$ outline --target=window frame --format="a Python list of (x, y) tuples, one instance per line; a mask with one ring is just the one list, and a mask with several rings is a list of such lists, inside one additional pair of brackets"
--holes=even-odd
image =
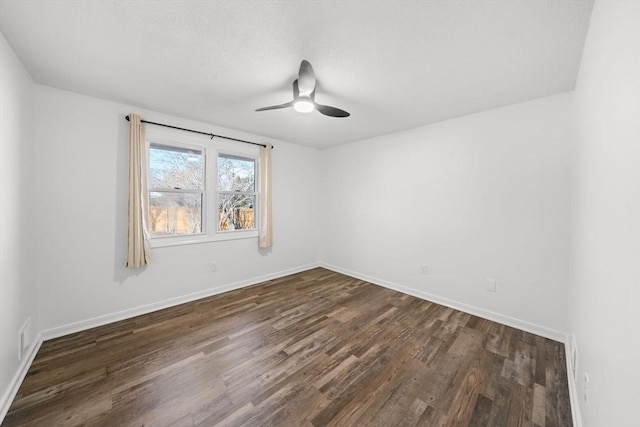
[(147, 141), (147, 150), (149, 160), (150, 158), (150, 150), (152, 145), (187, 150), (201, 151), (203, 158), (203, 180), (201, 189), (197, 190), (193, 189), (173, 188), (153, 188), (148, 184), (148, 192), (149, 196), (147, 216), (150, 214), (150, 205), (151, 193), (191, 194), (201, 194), (201, 230), (199, 233), (166, 235), (158, 236), (152, 236), (150, 233), (150, 238), (156, 239), (163, 238), (169, 238), (173, 239), (177, 237), (194, 236), (207, 235), (207, 219), (208, 215), (206, 208), (208, 201), (207, 193), (208, 189), (207, 176), (207, 154), (206, 147), (200, 145), (180, 143), (163, 143)]
[[(258, 156), (249, 156), (245, 154), (239, 154), (235, 152), (217, 150), (215, 163), (216, 165), (216, 172), (215, 181), (216, 186), (215, 190), (216, 194), (215, 204), (216, 208), (219, 205), (222, 194), (231, 194), (252, 195), (254, 198), (254, 228), (249, 229), (229, 230), (219, 230), (220, 216), (219, 209), (215, 209), (216, 217), (216, 233), (220, 234), (244, 232), (254, 231), (258, 232), (259, 204), (259, 181), (259, 160)], [(218, 160), (221, 156), (223, 157), (250, 160), (254, 163), (254, 192), (244, 192), (220, 190), (218, 186), (219, 171), (218, 168)]]
[[(197, 234), (188, 234), (165, 236), (153, 236), (149, 234), (150, 248), (176, 246), (241, 239), (258, 238), (259, 232), (258, 218), (259, 192), (259, 152), (258, 147), (251, 146), (243, 147), (236, 143), (223, 141), (205, 136), (193, 135), (172, 129), (158, 128), (148, 126), (146, 130), (146, 146), (147, 178), (149, 174), (150, 148), (151, 144), (202, 151), (204, 158), (204, 178), (201, 214), (202, 214), (202, 232)], [(219, 202), (218, 177), (218, 155), (224, 155), (249, 159), (253, 160), (255, 165), (255, 228), (249, 229), (218, 231), (219, 214), (217, 209)], [(147, 224), (149, 219), (149, 203), (147, 202), (146, 216)], [(149, 186), (146, 197), (148, 202), (152, 190)]]

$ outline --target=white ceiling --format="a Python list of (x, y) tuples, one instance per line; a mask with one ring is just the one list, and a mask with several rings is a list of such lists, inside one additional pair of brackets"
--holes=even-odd
[[(317, 148), (323, 148), (401, 130), (573, 89), (592, 7), (592, 0), (404, 1), (183, 1), (120, 0), (44, 1), (1, 0), (0, 5), (0, 29), (38, 83)], [(328, 118), (316, 112), (309, 114), (296, 113), (293, 109), (253, 112), (259, 107), (287, 102), (292, 98), (291, 87), (302, 58), (312, 62), (318, 81), (316, 101), (350, 111), (350, 118)]]

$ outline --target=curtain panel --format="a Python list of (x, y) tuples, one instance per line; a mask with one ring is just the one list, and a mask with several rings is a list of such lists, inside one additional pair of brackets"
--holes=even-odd
[(272, 216), (272, 180), (271, 175), (272, 165), (271, 160), (272, 148), (272, 144), (266, 144), (266, 147), (260, 147), (259, 162), (260, 181), (259, 214), (259, 248), (266, 248), (272, 247), (273, 243)]
[(147, 153), (144, 126), (139, 115), (130, 114), (129, 151), (129, 188), (128, 211), (128, 253), (126, 267), (131, 268), (139, 268), (151, 262), (151, 255), (148, 243), (147, 214), (147, 179), (148, 175), (147, 166)]

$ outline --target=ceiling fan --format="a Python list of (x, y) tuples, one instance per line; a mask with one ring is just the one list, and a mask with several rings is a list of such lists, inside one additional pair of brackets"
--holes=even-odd
[(316, 110), (324, 115), (332, 117), (349, 117), (350, 113), (335, 107), (328, 106), (319, 104), (315, 102), (316, 78), (311, 64), (307, 61), (303, 60), (300, 65), (298, 78), (293, 83), (293, 100), (288, 103), (260, 108), (254, 111), (262, 111), (279, 109), (292, 107), (297, 111), (303, 113), (308, 113)]

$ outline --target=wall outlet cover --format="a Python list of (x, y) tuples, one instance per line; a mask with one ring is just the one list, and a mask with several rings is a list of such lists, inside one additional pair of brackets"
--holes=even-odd
[(575, 337), (576, 336), (572, 334), (570, 353), (571, 358), (570, 362), (571, 368), (571, 374), (574, 381), (577, 381), (578, 355), (578, 351), (577, 342)]
[(586, 407), (587, 405), (588, 407), (589, 399), (590, 378), (588, 373), (584, 373), (584, 401)]

